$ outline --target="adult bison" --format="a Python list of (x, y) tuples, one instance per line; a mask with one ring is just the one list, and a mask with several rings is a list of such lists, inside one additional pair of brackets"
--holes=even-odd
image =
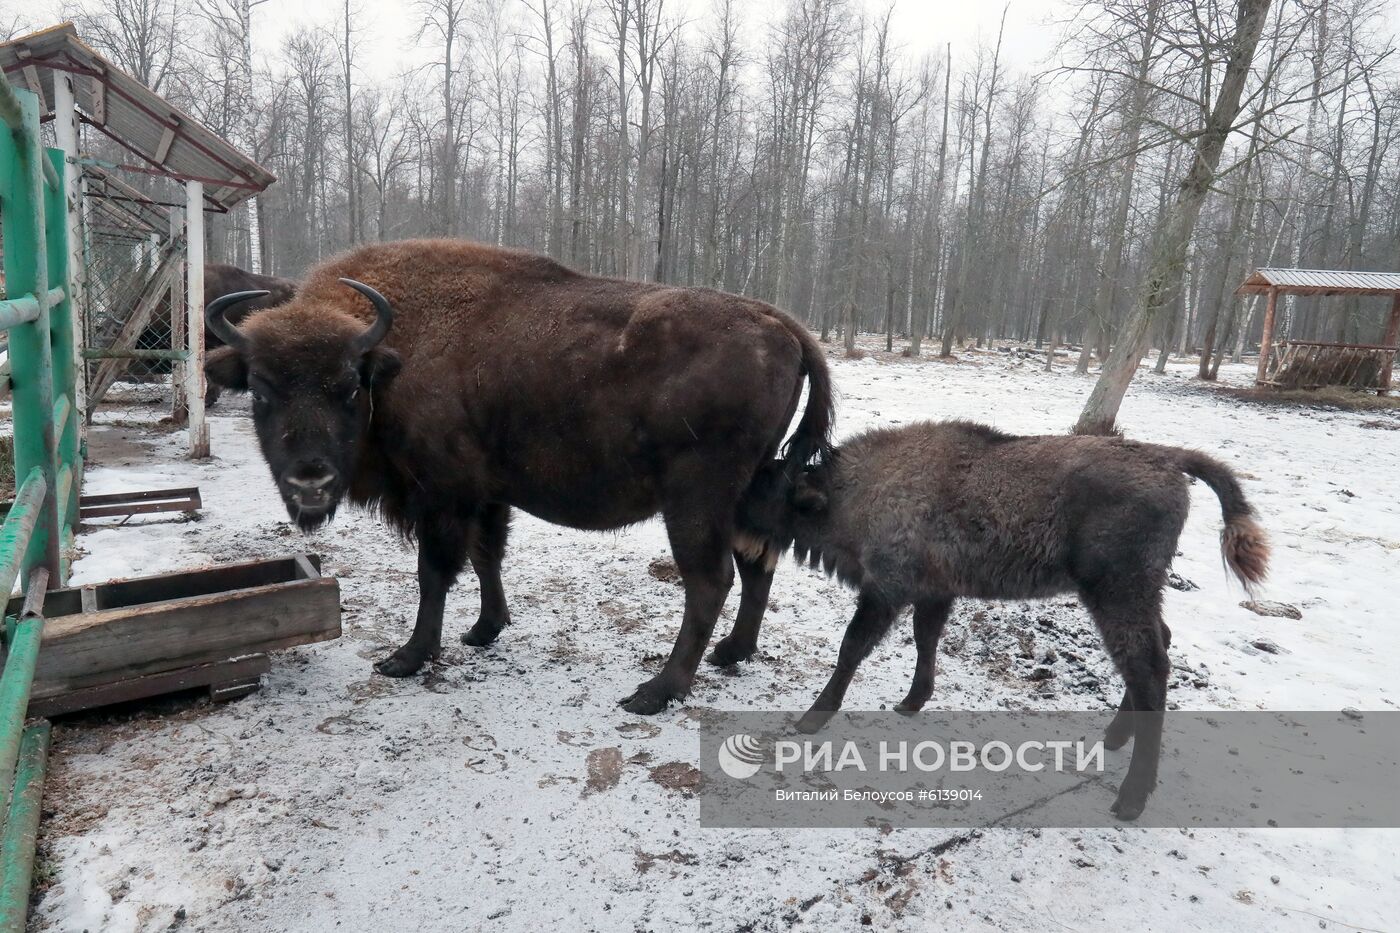
[[(229, 319), (236, 324), (254, 311), (276, 306), (288, 301), (295, 295), (296, 283), (289, 279), (250, 272), (233, 265), (213, 263), (204, 265), (204, 302), (206, 306), (219, 297), (230, 293), (260, 290), (266, 292), (263, 296), (240, 303), (230, 314)], [(211, 407), (218, 401), (221, 391), (219, 386), (211, 383), (206, 390), (206, 406)], [(206, 330), (205, 349), (213, 349), (224, 345), (224, 341), (211, 330)]]
[[(792, 476), (828, 443), (832, 409), (830, 378), (819, 346), (800, 325), (768, 304), (715, 291), (629, 282), (580, 274), (535, 254), (458, 241), (426, 240), (368, 246), (324, 263), (310, 273), (291, 302), (250, 316), (240, 330), (226, 323), (224, 310), (259, 293), (227, 295), (207, 307), (207, 325), (229, 345), (209, 355), (205, 369), (215, 384), (253, 393), (256, 433), (290, 515), (305, 530), (330, 520), (342, 498), (376, 509), (402, 534), (419, 542), (420, 605), (412, 637), (375, 667), (388, 676), (410, 676), (439, 651), (445, 595), (469, 559), (480, 583), (481, 615), (462, 641), (475, 647), (490, 644), (510, 619), (499, 573), (511, 507), (575, 529), (615, 529), (662, 513), (686, 595), (679, 637), (663, 669), (622, 702), (631, 713), (654, 713), (687, 693), (738, 566), (743, 589), (735, 632), (756, 632), (773, 575), (772, 557), (735, 539), (735, 510), (759, 465), (776, 455), (806, 383), (809, 399), (784, 453)], [(753, 640), (733, 634), (718, 645), (711, 660), (727, 664), (752, 654)]]

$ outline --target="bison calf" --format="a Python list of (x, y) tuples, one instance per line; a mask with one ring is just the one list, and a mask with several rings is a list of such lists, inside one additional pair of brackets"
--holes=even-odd
[[(937, 642), (956, 597), (1027, 599), (1076, 592), (1090, 612), (1127, 688), (1104, 744), (1118, 749), (1137, 731), (1133, 759), (1113, 810), (1121, 819), (1135, 819), (1155, 785), (1168, 674), (1169, 631), (1161, 618), (1161, 593), (1190, 504), (1185, 474), (1204, 480), (1221, 501), (1225, 523), (1221, 546), (1226, 564), (1247, 587), (1264, 578), (1269, 548), (1231, 469), (1201, 453), (1104, 436), (1014, 437), (974, 423), (919, 423), (899, 430), (874, 430), (849, 441), (792, 485), (781, 482), (780, 464), (766, 469), (741, 508), (740, 529), (770, 561), (788, 547), (859, 591), (858, 607), (844, 635), (835, 672), (798, 727), (809, 732), (821, 728), (839, 707), (852, 676), (904, 607), (912, 604), (917, 657), (912, 686), (898, 710), (918, 711), (932, 693)], [(756, 641), (755, 628), (728, 636), (744, 644)]]

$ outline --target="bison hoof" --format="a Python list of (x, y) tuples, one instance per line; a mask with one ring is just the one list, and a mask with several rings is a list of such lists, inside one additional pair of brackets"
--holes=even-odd
[(725, 667), (749, 660), (756, 651), (756, 645), (744, 645), (740, 643), (731, 636), (727, 636), (718, 642), (707, 658), (708, 662), (714, 666)]
[(1149, 791), (1137, 791), (1125, 784), (1120, 790), (1117, 798), (1111, 807), (1111, 811), (1120, 821), (1135, 821), (1144, 811)]
[(684, 691), (678, 691), (655, 679), (642, 684), (629, 696), (620, 701), (619, 705), (628, 712), (637, 715), (653, 715), (664, 711), (672, 700), (680, 700), (684, 695)]
[(1114, 751), (1122, 748), (1133, 736), (1132, 720), (1129, 716), (1122, 719), (1115, 718), (1105, 731), (1104, 740), (1104, 745), (1107, 750)]
[(498, 637), (505, 623), (501, 622), (489, 622), (484, 619), (479, 619), (470, 630), (461, 636), (461, 643), (469, 647), (485, 648), (492, 644)]
[(392, 654), (374, 665), (376, 671), (385, 676), (397, 678), (408, 677), (418, 672), (429, 658), (431, 654), (399, 648)]
[(923, 699), (907, 697), (894, 707), (895, 711), (903, 714), (910, 715), (921, 710), (927, 699)]
[(803, 715), (796, 725), (796, 729), (803, 734), (812, 734), (818, 731), (826, 725), (834, 715), (836, 711), (812, 709)]

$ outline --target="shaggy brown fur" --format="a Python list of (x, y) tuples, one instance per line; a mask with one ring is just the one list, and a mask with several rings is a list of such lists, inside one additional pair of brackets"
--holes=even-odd
[[(469, 559), (481, 584), (481, 616), (463, 641), (487, 646), (509, 620), (499, 570), (512, 506), (549, 521), (583, 529), (613, 529), (662, 513), (686, 593), (685, 614), (675, 649), (661, 672), (624, 702), (633, 713), (654, 713), (687, 692), (733, 577), (736, 555), (744, 589), (739, 614), (757, 628), (772, 577), (771, 564), (732, 553), (736, 506), (759, 466), (774, 458), (806, 384), (810, 397), (784, 457), (788, 477), (827, 446), (832, 395), (823, 354), (811, 336), (791, 318), (764, 303), (714, 291), (634, 283), (579, 274), (539, 255), (458, 241), (407, 241), (366, 247), (318, 266), (287, 305), (250, 316), (242, 329), (247, 345), (211, 353), (206, 367), (212, 382), (255, 393), (254, 416), (262, 448), (293, 518), (309, 529), (330, 518), (342, 496), (378, 510), (400, 532), (419, 543), (420, 606), (413, 636), (377, 668), (390, 676), (408, 676), (439, 652), (444, 595)], [(353, 278), (378, 290), (393, 307), (393, 326), (381, 344), (360, 352), (354, 345), (375, 312), (339, 278)], [(743, 646), (731, 644), (732, 661), (748, 655)]]
[[(835, 673), (799, 726), (810, 731), (821, 727), (839, 707), (853, 673), (905, 607), (912, 604), (918, 657), (914, 681), (899, 710), (918, 711), (931, 695), (937, 643), (955, 598), (1026, 599), (1075, 592), (1084, 601), (1128, 686), (1107, 738), (1108, 747), (1121, 748), (1136, 728), (1137, 745), (1114, 811), (1125, 820), (1138, 816), (1156, 780), (1161, 716), (1132, 717), (1131, 713), (1164, 711), (1170, 634), (1160, 615), (1161, 593), (1189, 507), (1186, 474), (1205, 480), (1220, 500), (1226, 525), (1221, 544), (1225, 563), (1248, 588), (1264, 578), (1270, 549), (1233, 472), (1215, 459), (1194, 451), (1093, 436), (1013, 437), (977, 424), (953, 422), (871, 431), (834, 450), (823, 464), (805, 473), (791, 491), (776, 482), (777, 467), (763, 470), (741, 509), (740, 530), (778, 550), (789, 548), (860, 591), (857, 611), (846, 631)], [(740, 636), (756, 641), (756, 629)]]

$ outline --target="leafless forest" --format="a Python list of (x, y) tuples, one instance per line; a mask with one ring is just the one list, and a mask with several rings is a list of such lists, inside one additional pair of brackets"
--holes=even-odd
[[(55, 9), (111, 59), (247, 150), (281, 179), (249, 211), (213, 224), (211, 256), (288, 275), (357, 242), (425, 235), (464, 236), (544, 251), (578, 268), (648, 280), (712, 286), (761, 297), (796, 313), (829, 338), (879, 331), (893, 349), (945, 354), (960, 340), (1000, 339), (1082, 345), (1081, 370), (1116, 346), (1133, 362), (1146, 348), (1218, 350), (1201, 361), (1201, 376), (1257, 337), (1259, 309), (1230, 295), (1250, 267), (1264, 264), (1392, 270), (1400, 260), (1400, 76), (1393, 7), (1377, 0), (1099, 0), (1055, 8), (1056, 54), (1030, 68), (1011, 68), (994, 29), (978, 48), (948, 46), (930, 58), (907, 53), (885, 14), (845, 0), (781, 0), (771, 8), (718, 0), (697, 15), (656, 0), (422, 0), (404, 7), (429, 55), (405, 52), (401, 75), (387, 82), (367, 79), (361, 58), (365, 17), (350, 0), (336, 21), (294, 31), (267, 63), (250, 52), (263, 0), (84, 0)], [(1383, 310), (1364, 301), (1296, 300), (1286, 307), (1282, 329), (1296, 338), (1377, 341)], [(1047, 16), (1021, 2), (1003, 16)], [(0, 30), (43, 25), (22, 14)]]

